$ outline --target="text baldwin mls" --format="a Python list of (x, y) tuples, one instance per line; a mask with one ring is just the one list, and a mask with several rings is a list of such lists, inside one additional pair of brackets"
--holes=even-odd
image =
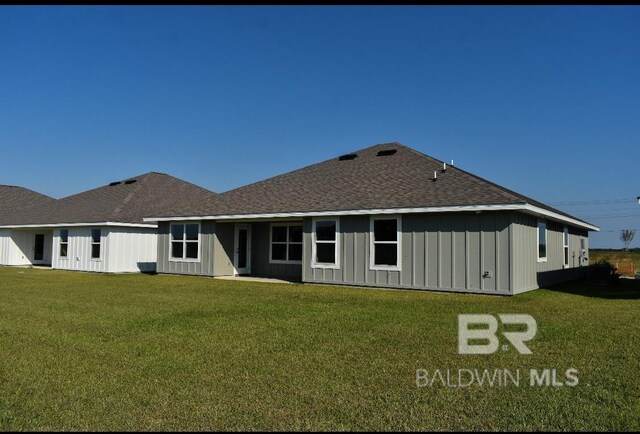
[(471, 369), (461, 368), (454, 370), (448, 369), (444, 370), (436, 369), (432, 371), (425, 369), (416, 369), (416, 386), (420, 388), (425, 387), (439, 387), (460, 388), (476, 386), (481, 387), (517, 387), (521, 386), (540, 387), (576, 387), (579, 382), (577, 369), (573, 368), (568, 369), (563, 373), (553, 368), (521, 370), (499, 369)]

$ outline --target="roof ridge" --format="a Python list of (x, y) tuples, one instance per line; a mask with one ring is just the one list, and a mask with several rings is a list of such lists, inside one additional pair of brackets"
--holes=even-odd
[[(474, 174), (458, 167), (454, 165), (449, 165), (449, 169), (455, 170), (460, 172), (466, 175), (471, 177), (474, 182), (479, 183), (484, 183), (488, 184), (493, 190), (503, 194), (509, 195), (508, 199), (530, 199), (514, 191), (501, 186), (487, 179)], [(422, 152), (407, 146), (400, 144), (399, 145), (413, 153), (441, 164), (446, 164), (446, 162), (426, 154)]]
[[(116, 215), (120, 213), (125, 207), (133, 198), (143, 187), (144, 183), (140, 182), (135, 183), (137, 184), (127, 195), (113, 211), (112, 215)], [(134, 178), (130, 178), (128, 179), (132, 179)]]
[(16, 185), (0, 184), (0, 188), (8, 188), (24, 190), (24, 191), (32, 193), (52, 200), (56, 200), (57, 199), (47, 195), (34, 190), (26, 187)]
[[(218, 194), (222, 195), (242, 189), (247, 188), (260, 183), (271, 180), (286, 176), (316, 166), (329, 162), (338, 158), (339, 157), (333, 157), (314, 163), (283, 173), (279, 174), (259, 180), (228, 190), (224, 191)], [(342, 155), (357, 153), (369, 150), (378, 147), (388, 145), (386, 146), (393, 145), (400, 146), (404, 148), (413, 150), (398, 142), (390, 142), (388, 143), (381, 143), (377, 144), (364, 148), (348, 152)]]
[(205, 191), (213, 194), (216, 195), (221, 194), (211, 190), (210, 190), (192, 182), (184, 180), (184, 179), (174, 176), (170, 174), (159, 172), (150, 172), (146, 174), (144, 176), (153, 174), (154, 175), (161, 175), (177, 180), (181, 182)]
[[(556, 208), (550, 206), (544, 203), (505, 187), (487, 179), (453, 165), (449, 167), (470, 177), (472, 180), (478, 184), (487, 184), (494, 191), (501, 193), (507, 197), (511, 196), (512, 198), (528, 204), (545, 207), (548, 210), (556, 212), (566, 216), (569, 216), (585, 223), (588, 223), (584, 221)], [(414, 153), (430, 159), (444, 164), (445, 162), (437, 159), (412, 148), (399, 144), (401, 146)]]

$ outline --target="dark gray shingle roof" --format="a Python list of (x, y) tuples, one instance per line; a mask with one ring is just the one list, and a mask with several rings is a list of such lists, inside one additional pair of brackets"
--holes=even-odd
[[(359, 210), (426, 207), (478, 205), (531, 204), (570, 217), (565, 213), (455, 167), (448, 166), (446, 172), (442, 172), (443, 162), (398, 143), (386, 143), (355, 151), (356, 159), (341, 161), (338, 157), (219, 194), (213, 201), (189, 204), (184, 208), (166, 209), (164, 213), (148, 217), (204, 216), (298, 212)], [(394, 155), (378, 156), (378, 151), (395, 150)], [(432, 181), (434, 170), (438, 172), (436, 181)]]
[(209, 200), (216, 196), (216, 193), (166, 174), (152, 172), (124, 180), (116, 185), (108, 185), (29, 208), (19, 212), (14, 212), (0, 218), (0, 225), (17, 225), (112, 222), (142, 224), (144, 217), (170, 209), (183, 208), (190, 204)]
[(23, 212), (35, 206), (43, 205), (55, 201), (55, 199), (28, 189), (22, 187), (5, 185), (0, 185), (0, 221), (18, 213)]

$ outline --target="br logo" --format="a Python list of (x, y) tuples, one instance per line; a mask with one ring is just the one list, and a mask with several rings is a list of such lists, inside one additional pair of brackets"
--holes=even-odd
[[(458, 317), (458, 350), (459, 354), (492, 354), (496, 352), (500, 346), (500, 340), (497, 335), (499, 324), (498, 320), (495, 315), (483, 314), (460, 314)], [(525, 345), (525, 342), (532, 340), (536, 334), (537, 330), (537, 324), (535, 320), (532, 316), (525, 314), (499, 314), (497, 316), (502, 324), (509, 325), (516, 325), (525, 326), (526, 330), (517, 332), (513, 331), (503, 331), (502, 334), (507, 341), (521, 354), (532, 354), (531, 350)], [(503, 350), (510, 348), (505, 343)], [(475, 341), (472, 345), (471, 341)]]

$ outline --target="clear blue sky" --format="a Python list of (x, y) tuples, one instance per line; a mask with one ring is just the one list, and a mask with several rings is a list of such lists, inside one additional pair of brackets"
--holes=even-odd
[(216, 191), (223, 191), (377, 143), (398, 141), (442, 160), (454, 160), (458, 166), (549, 204), (584, 201), (589, 203), (557, 206), (601, 226), (604, 232), (592, 236), (592, 247), (619, 246), (618, 229), (640, 227), (640, 207), (633, 198), (640, 195), (640, 7), (169, 7), (1, 7), (0, 16), (0, 183), (22, 185), (57, 198), (148, 171), (165, 172)]

